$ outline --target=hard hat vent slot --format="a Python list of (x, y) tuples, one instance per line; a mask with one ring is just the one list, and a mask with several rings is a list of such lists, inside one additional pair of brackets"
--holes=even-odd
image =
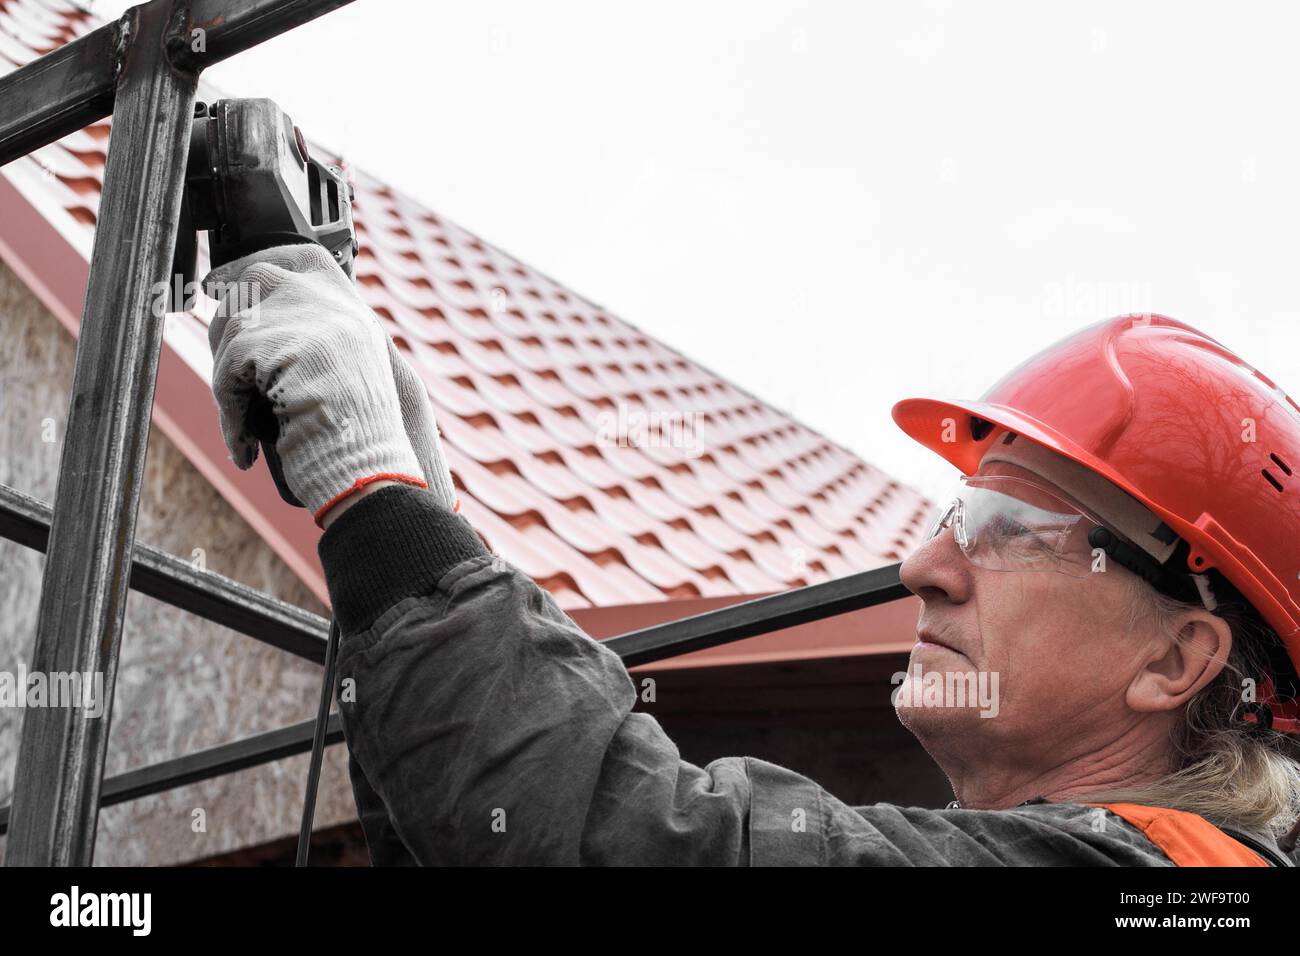
[(1261, 473), (1270, 484), (1279, 492), (1283, 492), (1284, 490), (1282, 485), (1267, 469), (1263, 469)]
[(1270, 457), (1287, 476), (1292, 475), (1292, 469), (1279, 456), (1271, 452)]

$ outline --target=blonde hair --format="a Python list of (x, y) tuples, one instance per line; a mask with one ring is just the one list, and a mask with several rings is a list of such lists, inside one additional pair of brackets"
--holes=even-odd
[[(1087, 802), (1127, 802), (1177, 809), (1199, 814), (1214, 822), (1234, 825), (1280, 837), (1292, 829), (1300, 815), (1300, 739), (1243, 720), (1250, 706), (1243, 693), (1247, 681), (1258, 681), (1263, 675), (1275, 672), (1281, 642), (1277, 635), (1240, 596), (1234, 594), (1214, 611), (1229, 624), (1233, 638), (1232, 650), (1221, 672), (1184, 706), (1184, 713), (1171, 734), (1172, 758), (1176, 769), (1153, 783), (1111, 789), (1087, 795)], [(1182, 639), (1173, 620), (1178, 614), (1198, 607), (1162, 595), (1134, 575), (1133, 624), (1154, 623), (1175, 640)], [(1215, 577), (1215, 594), (1234, 591), (1225, 579)]]

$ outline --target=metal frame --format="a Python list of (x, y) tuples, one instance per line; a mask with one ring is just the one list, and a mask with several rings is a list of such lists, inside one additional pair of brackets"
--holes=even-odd
[[(135, 544), (129, 581), (130, 588), (319, 665), (324, 663), (328, 621), (318, 615), (282, 601), (213, 572), (196, 568), (190, 563), (147, 545)], [(46, 552), (51, 516), (51, 507), (16, 490), (0, 485), (0, 536), (42, 553)]]
[[(162, 336), (151, 298), (157, 283), (167, 281), (175, 245), (192, 111), (201, 69), (351, 2), (344, 0), (153, 0), (0, 79), (0, 166), (111, 114), (114, 119), (77, 350), (65, 441), (53, 507), (0, 485), (0, 536), (46, 553), (32, 671), (103, 672), (106, 705), (102, 717), (87, 719), (66, 708), (30, 709), (24, 715), (12, 806), (0, 808), (0, 832), (8, 832), (7, 865), (90, 865), (100, 808), (310, 750), (315, 721), (307, 721), (102, 780), (127, 589), (144, 593), (317, 664), (325, 663), (328, 621), (150, 547), (133, 543)], [(606, 642), (630, 667), (895, 600), (907, 594), (893, 565), (609, 638)], [(337, 714), (330, 717), (325, 740), (332, 745), (344, 739)]]

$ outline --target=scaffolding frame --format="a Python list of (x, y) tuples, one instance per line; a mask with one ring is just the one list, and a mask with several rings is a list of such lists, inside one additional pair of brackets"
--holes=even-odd
[[(104, 703), (100, 717), (83, 717), (68, 706), (25, 710), (11, 804), (0, 809), (0, 833), (7, 833), (6, 865), (90, 865), (100, 808), (309, 751), (316, 721), (306, 721), (103, 779), (127, 592), (143, 593), (320, 666), (324, 665), (329, 621), (134, 540), (164, 325), (152, 306), (156, 288), (169, 287), (196, 91), (201, 70), (351, 2), (340, 0), (154, 0), (129, 9), (118, 19), (0, 78), (0, 166), (112, 114), (113, 123), (80, 329), (63, 447), (53, 507), (0, 484), (0, 536), (46, 554), (31, 672), (103, 673)], [(895, 564), (619, 635), (604, 642), (631, 667), (893, 601), (908, 595)], [(327, 745), (344, 740), (339, 716), (332, 714), (325, 733)]]

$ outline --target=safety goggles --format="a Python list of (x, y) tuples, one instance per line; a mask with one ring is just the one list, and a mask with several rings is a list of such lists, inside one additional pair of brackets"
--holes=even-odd
[(1053, 571), (1084, 578), (1093, 570), (1094, 552), (1088, 536), (1102, 521), (1035, 480), (1009, 476), (967, 476), (962, 478), (955, 498), (943, 510), (923, 540), (930, 540), (949, 528), (962, 553), (974, 565), (992, 570), (1015, 571)]

